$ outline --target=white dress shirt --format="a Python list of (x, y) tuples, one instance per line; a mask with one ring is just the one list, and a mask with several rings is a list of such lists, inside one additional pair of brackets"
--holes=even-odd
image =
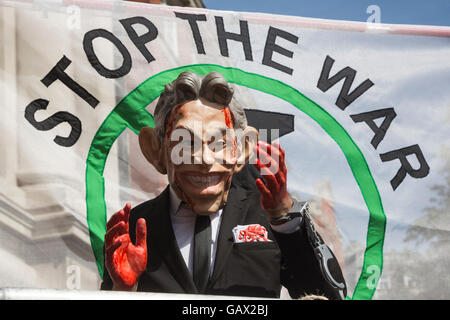
[[(180, 200), (171, 187), (170, 188), (170, 212), (172, 225), (176, 240), (182, 256), (192, 277), (193, 274), (193, 246), (196, 215), (190, 208), (190, 207), (184, 204), (182, 205)], [(222, 212), (222, 208), (216, 212), (210, 215), (211, 223), (211, 252), (210, 277), (212, 274), (217, 246), (218, 235), (220, 227)]]

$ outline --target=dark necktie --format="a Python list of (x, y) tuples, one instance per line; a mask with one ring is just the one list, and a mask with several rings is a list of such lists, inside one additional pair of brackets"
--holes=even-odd
[(209, 278), (210, 269), (211, 247), (211, 221), (209, 216), (197, 215), (195, 224), (194, 239), (194, 248), (193, 279), (199, 293), (205, 293), (206, 286)]

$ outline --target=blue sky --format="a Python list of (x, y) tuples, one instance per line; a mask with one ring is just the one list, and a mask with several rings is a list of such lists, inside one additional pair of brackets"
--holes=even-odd
[(371, 5), (376, 5), (380, 8), (381, 18), (381, 23), (396, 24), (409, 24), (450, 26), (450, 0), (229, 0), (228, 0), (203, 0), (206, 7), (210, 9), (238, 11), (258, 12), (318, 18), (359, 21), (366, 21), (371, 14), (366, 12), (367, 8)]

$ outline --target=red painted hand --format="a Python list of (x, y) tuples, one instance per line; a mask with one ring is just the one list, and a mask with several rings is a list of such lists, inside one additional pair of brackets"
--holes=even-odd
[(137, 221), (136, 230), (136, 246), (131, 242), (129, 234), (129, 217), (131, 206), (128, 202), (125, 207), (114, 214), (107, 223), (107, 231), (105, 237), (105, 261), (106, 267), (114, 283), (114, 289), (127, 291), (131, 290), (145, 269), (147, 261), (147, 246), (146, 242), (147, 236), (147, 232), (145, 219), (141, 218)]
[(271, 218), (279, 217), (288, 213), (291, 208), (293, 203), (287, 191), (287, 171), (285, 163), (285, 153), (280, 144), (276, 142), (272, 145), (259, 140), (256, 149), (257, 158), (255, 166), (259, 169), (266, 183), (266, 185), (259, 177), (256, 181), (256, 185), (261, 194), (261, 207), (267, 212)]

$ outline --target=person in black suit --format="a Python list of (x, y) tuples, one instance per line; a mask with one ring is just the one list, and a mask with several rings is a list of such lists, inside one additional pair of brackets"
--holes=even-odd
[(128, 204), (109, 219), (105, 239), (105, 270), (101, 290), (117, 290), (267, 297), (279, 297), (282, 284), (287, 288), (291, 297), (296, 298), (309, 294), (323, 295), (331, 299), (343, 299), (346, 295), (346, 285), (336, 258), (316, 231), (309, 215), (307, 202), (300, 202), (289, 196), (286, 186), (287, 174), (284, 151), (278, 143), (270, 144), (257, 140), (258, 132), (247, 124), (244, 111), (233, 97), (233, 90), (220, 73), (213, 72), (203, 77), (191, 72), (182, 72), (176, 80), (165, 86), (154, 112), (155, 128), (146, 127), (141, 130), (139, 140), (142, 152), (147, 159), (160, 173), (168, 175), (169, 185), (160, 195), (133, 208)]

